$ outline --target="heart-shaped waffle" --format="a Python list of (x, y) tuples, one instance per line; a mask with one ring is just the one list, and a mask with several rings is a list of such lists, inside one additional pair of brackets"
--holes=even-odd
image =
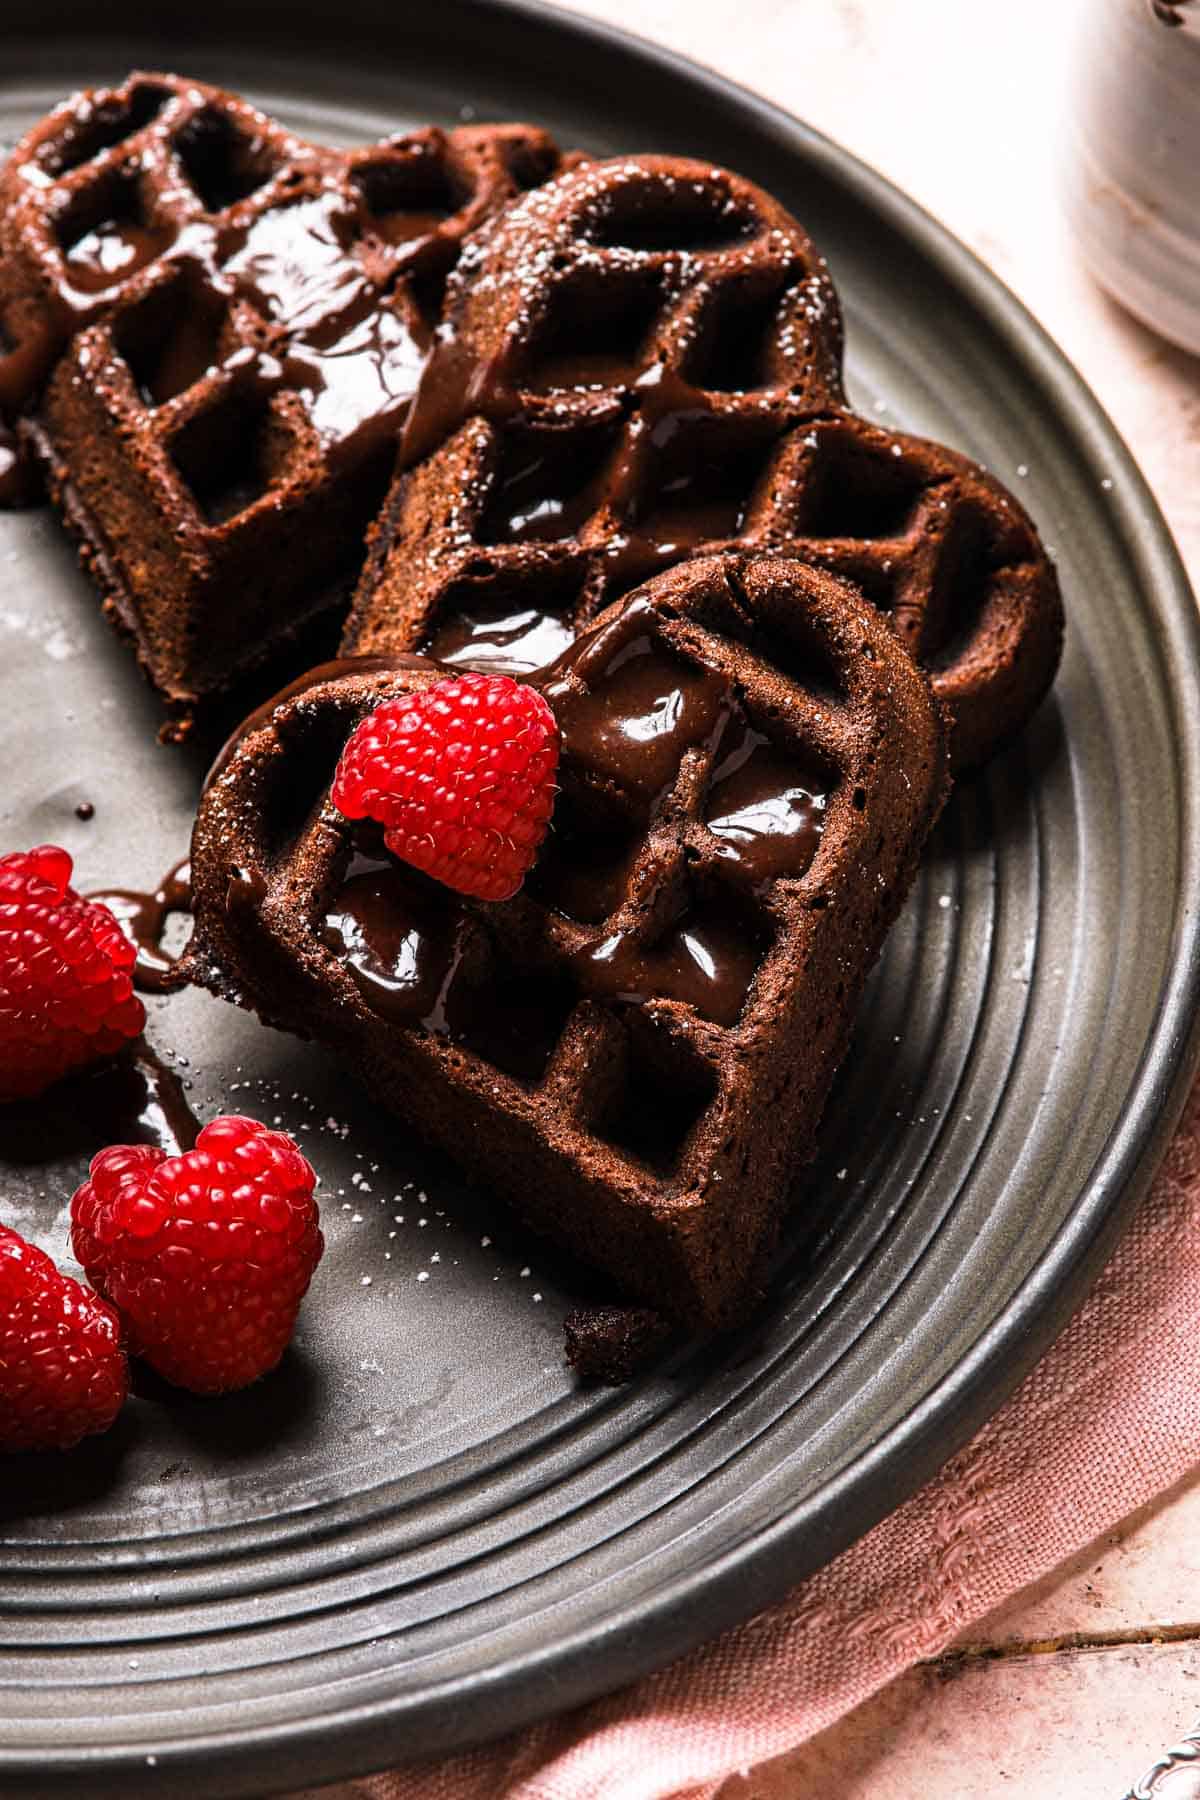
[(1052, 681), (1063, 627), (1057, 580), (1028, 517), (1001, 485), (961, 454), (867, 422), (848, 409), (841, 382), (841, 318), (823, 260), (791, 215), (755, 184), (706, 163), (643, 155), (581, 166), (509, 206), (472, 244), (451, 281), (446, 318), (406, 427), (401, 473), (381, 517), (342, 648), (347, 655), (419, 650), (456, 664), (522, 673), (547, 660), (619, 592), (688, 555), (732, 546), (778, 548), (852, 579), (927, 669), (952, 718), (954, 765), (976, 764), (1022, 725)]
[(808, 1158), (832, 1076), (846, 1047), (862, 985), (907, 890), (948, 785), (943, 721), (927, 682), (882, 619), (841, 580), (790, 559), (731, 554), (678, 565), (609, 609), (540, 682), (561, 729), (560, 791), (548, 844), (521, 894), (499, 905), (467, 901), (397, 863), (330, 804), (330, 781), (353, 728), (384, 699), (424, 689), (447, 671), (417, 657), (328, 665), (254, 715), (209, 782), (192, 842), (195, 927), (188, 967), (200, 983), (346, 1055), (379, 1098), (511, 1201), (531, 1225), (613, 1276), (623, 1291), (691, 1327), (723, 1327), (748, 1306), (799, 1165)]
[(546, 134), (521, 125), (416, 132), (346, 153), (308, 145), (230, 94), (171, 76), (139, 73), (118, 89), (77, 95), (36, 127), (17, 148), (0, 179), (0, 416), (38, 407), (25, 429), (49, 472), (52, 489), (117, 622), (133, 636), (143, 665), (183, 726), (199, 702), (228, 688), (243, 671), (269, 660), (350, 589), (361, 562), (364, 533), (385, 492), (399, 431), (440, 313), (444, 281), (466, 237), (497, 209), (561, 165)]

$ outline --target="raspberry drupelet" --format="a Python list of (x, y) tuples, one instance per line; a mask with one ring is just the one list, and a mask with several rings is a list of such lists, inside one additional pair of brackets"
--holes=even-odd
[(86, 1436), (109, 1429), (127, 1396), (128, 1374), (117, 1314), (102, 1298), (58, 1270), (51, 1258), (10, 1229), (0, 1225), (0, 1452), (70, 1448)]
[(515, 895), (536, 857), (553, 811), (559, 750), (558, 726), (551, 708), (536, 690), (509, 677), (472, 672), (444, 679), (417, 694), (385, 702), (358, 725), (342, 753), (333, 788), (333, 803), (348, 819), (370, 819), (384, 826), (384, 842), (394, 855), (459, 892), (495, 902)]
[(146, 1145), (116, 1146), (98, 1153), (72, 1202), (72, 1246), (90, 1281), (119, 1309), (131, 1347), (171, 1383), (198, 1393), (217, 1393), (244, 1387), (276, 1366), (290, 1341), (299, 1307), (323, 1250), (312, 1169), (289, 1136), (233, 1114), (213, 1121), (200, 1132), (194, 1149), (175, 1158)]
[(71, 888), (72, 859), (66, 851), (50, 845), (0, 857), (0, 1103), (35, 1097), (63, 1075), (113, 1053), (142, 1032), (146, 1013), (131, 984), (136, 951), (108, 908), (82, 898)]

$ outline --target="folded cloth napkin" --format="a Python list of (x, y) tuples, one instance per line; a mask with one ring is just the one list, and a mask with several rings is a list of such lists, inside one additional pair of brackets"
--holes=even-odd
[(922, 1491), (778, 1605), (653, 1676), (608, 1697), (474, 1752), (320, 1790), (322, 1800), (711, 1800), (727, 1776), (792, 1749), (854, 1707), (917, 1660), (940, 1652), (969, 1625), (1170, 1486), (1200, 1461), (1200, 1085), (1196, 1087), (1151, 1191), (1086, 1303), (1012, 1399)]

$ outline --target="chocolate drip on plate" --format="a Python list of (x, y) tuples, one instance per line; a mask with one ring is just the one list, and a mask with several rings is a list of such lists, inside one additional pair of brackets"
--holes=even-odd
[(49, 1149), (79, 1151), (89, 1156), (112, 1144), (146, 1143), (173, 1157), (193, 1147), (202, 1126), (191, 1107), (181, 1076), (142, 1039), (119, 1055), (57, 1083), (37, 1100), (0, 1108), (0, 1138), (5, 1154), (22, 1161), (44, 1162)]
[(165, 950), (162, 941), (167, 922), (174, 915), (189, 913), (191, 904), (190, 868), (186, 857), (172, 868), (153, 892), (120, 889), (88, 893), (87, 898), (105, 906), (112, 912), (138, 951), (132, 979), (136, 989), (149, 993), (168, 993), (186, 985), (187, 979), (176, 957)]
[(113, 1141), (134, 1141), (154, 1144), (168, 1155), (179, 1155), (192, 1148), (202, 1127), (188, 1100), (181, 1077), (142, 1040), (135, 1050), (130, 1066), (133, 1079), (126, 1079), (124, 1123)]

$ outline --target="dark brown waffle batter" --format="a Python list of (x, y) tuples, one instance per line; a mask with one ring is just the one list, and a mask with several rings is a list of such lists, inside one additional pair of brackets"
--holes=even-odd
[(133, 636), (144, 667), (184, 725), (198, 702), (226, 690), (245, 669), (269, 660), (350, 589), (361, 562), (364, 533), (384, 494), (396, 443), (440, 310), (444, 280), (465, 238), (487, 215), (560, 165), (546, 134), (521, 125), (421, 131), (348, 153), (308, 145), (230, 94), (171, 76), (141, 74), (119, 89), (76, 95), (25, 137), (0, 177), (0, 416), (12, 421), (35, 406), (23, 430), (49, 472), (50, 485), (117, 622)]
[(499, 906), (467, 902), (397, 863), (334, 810), (327, 796), (339, 752), (356, 723), (386, 697), (426, 686), (446, 671), (420, 658), (329, 666), (253, 717), (210, 781), (193, 836), (193, 978), (283, 1027), (330, 1043), (356, 1064), (377, 1096), (511, 1201), (529, 1223), (614, 1277), (623, 1292), (693, 1328), (726, 1326), (749, 1305), (797, 1168), (813, 1154), (815, 1129), (868, 972), (907, 890), (948, 782), (942, 721), (926, 682), (887, 627), (841, 580), (790, 560), (731, 555), (675, 567), (608, 611), (541, 682), (562, 728), (561, 786), (551, 840), (520, 896)]
[(652, 572), (696, 552), (731, 546), (776, 546), (851, 579), (895, 627), (951, 711), (955, 766), (975, 765), (1022, 725), (1053, 679), (1063, 627), (1056, 578), (1029, 518), (984, 470), (949, 449), (868, 423), (848, 409), (841, 382), (841, 315), (821, 257), (795, 220), (760, 187), (707, 163), (638, 155), (579, 167), (513, 203), (472, 242), (451, 282), (446, 317), (405, 432), (401, 474), (381, 518), (342, 649), (348, 654), (420, 650), (456, 664), (524, 672), (547, 661), (614, 597)]

